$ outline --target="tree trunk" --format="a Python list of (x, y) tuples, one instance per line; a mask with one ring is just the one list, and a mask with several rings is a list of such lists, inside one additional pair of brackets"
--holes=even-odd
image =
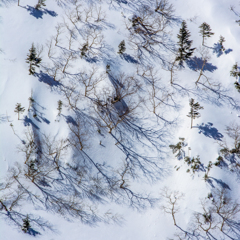
[(20, 0), (18, 0), (18, 7), (20, 3)]

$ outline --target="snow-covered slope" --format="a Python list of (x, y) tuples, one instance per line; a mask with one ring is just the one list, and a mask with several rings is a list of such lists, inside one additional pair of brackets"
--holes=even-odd
[[(203, 0), (199, 1), (183, 0), (87, 0), (47, 0), (39, 10), (34, 9), (38, 1), (20, 0), (20, 4), (12, 0), (1, 0), (0, 5), (1, 46), (0, 61), (1, 65), (0, 94), (0, 214), (0, 240), (31, 239), (35, 236), (40, 240), (69, 239), (105, 240), (192, 239), (240, 239), (239, 149), (240, 133), (240, 94), (233, 84), (240, 79), (229, 76), (234, 63), (240, 62), (240, 27), (237, 21), (240, 15), (240, 2), (236, 0)], [(178, 48), (178, 33), (184, 19), (191, 34), (192, 47), (197, 49), (181, 69), (175, 60)], [(36, 48), (37, 57), (42, 59), (34, 74), (29, 76), (29, 65), (26, 61), (33, 43)], [(201, 117), (193, 120), (193, 128), (190, 128), (191, 120), (188, 116), (190, 110), (189, 101), (191, 97), (205, 109), (200, 110)], [(198, 28), (204, 21), (210, 25), (215, 35), (205, 39), (204, 47)], [(176, 158), (169, 146), (181, 142), (180, 138), (184, 138), (181, 149), (182, 157)], [(31, 227), (26, 234), (21, 229), (28, 214)], [(15, 110), (17, 102), (26, 109), (19, 118)], [(220, 51), (219, 36), (225, 37), (225, 51)], [(119, 43), (124, 40), (127, 50), (119, 55)], [(199, 156), (201, 163), (192, 168), (195, 163), (186, 162)], [(219, 165), (215, 164), (219, 155), (224, 159)], [(233, 128), (226, 133), (227, 125)], [(59, 109), (59, 99), (63, 105)]]

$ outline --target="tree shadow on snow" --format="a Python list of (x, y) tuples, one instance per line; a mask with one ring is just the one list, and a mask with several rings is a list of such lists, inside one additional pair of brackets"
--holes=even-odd
[(207, 71), (212, 72), (216, 70), (218, 68), (210, 63), (206, 62), (203, 62), (205, 61), (201, 58), (199, 58), (195, 56), (196, 57), (191, 58), (191, 59), (186, 61), (187, 66), (192, 70), (201, 70), (203, 66), (203, 71)]
[(56, 87), (62, 85), (60, 82), (54, 80), (52, 77), (45, 73), (41, 71), (39, 72), (41, 73), (35, 73), (35, 74), (38, 78), (39, 81), (49, 85), (49, 86), (54, 87), (54, 86)]
[(213, 49), (213, 53), (216, 53), (217, 57), (220, 57), (223, 53), (227, 54), (233, 51), (233, 50), (229, 48), (230, 49), (226, 49), (224, 52), (222, 49), (222, 45), (219, 43), (214, 43), (214, 45), (212, 49)]
[(40, 130), (39, 129), (39, 128), (31, 119), (26, 116), (25, 115), (24, 122), (24, 126), (30, 126), (30, 125), (36, 129)]
[(33, 236), (41, 235), (40, 232), (37, 231), (31, 228), (30, 227), (27, 233), (30, 235)]
[(2, 113), (0, 116), (0, 123), (6, 122), (7, 120), (7, 116), (4, 116)]
[(74, 125), (75, 126), (77, 126), (77, 123), (72, 116), (68, 115), (68, 116), (63, 115), (66, 121), (66, 123), (70, 123)]
[(134, 58), (130, 55), (125, 53), (123, 53), (121, 57), (126, 61), (130, 63), (138, 64), (139, 62)]
[(212, 178), (214, 177), (208, 177), (212, 179), (223, 188), (226, 189), (231, 190), (228, 184), (227, 184), (220, 179)]
[(44, 13), (45, 14), (48, 14), (53, 17), (59, 16), (58, 15), (56, 12), (49, 10), (45, 8), (37, 9), (31, 6), (28, 5), (24, 7), (22, 5), (22, 8), (25, 8), (30, 14), (31, 15), (35, 17), (36, 19), (43, 18)]
[(223, 135), (219, 132), (218, 131), (215, 127), (211, 127), (213, 126), (213, 124), (209, 122), (206, 124), (202, 123), (202, 124), (197, 126), (199, 130), (200, 135), (202, 132), (206, 137), (213, 138), (213, 139), (221, 141), (223, 137)]

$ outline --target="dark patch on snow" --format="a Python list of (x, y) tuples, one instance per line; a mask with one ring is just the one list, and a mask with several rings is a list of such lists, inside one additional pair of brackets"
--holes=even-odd
[(139, 62), (134, 58), (130, 55), (125, 53), (123, 53), (122, 56), (122, 58), (126, 61), (130, 63), (138, 64)]
[(228, 54), (234, 50), (231, 49), (227, 49), (226, 51), (225, 49), (225, 54)]
[(24, 122), (24, 126), (30, 126), (30, 125), (36, 129), (40, 130), (39, 129), (39, 128), (31, 119), (26, 116), (25, 115)]
[(212, 177), (211, 177), (213, 180), (223, 188), (226, 189), (231, 190), (229, 186), (230, 185), (228, 185), (220, 179), (216, 179)]
[(52, 77), (45, 73), (41, 71), (39, 72), (41, 73), (35, 73), (35, 76), (37, 76), (39, 81), (47, 84), (52, 87), (54, 86), (58, 86), (63, 85), (57, 81), (55, 81)]
[(191, 69), (195, 71), (197, 70), (201, 70), (202, 68), (203, 67), (203, 71), (207, 71), (212, 72), (216, 70), (218, 68), (210, 63), (206, 62), (204, 66), (204, 68), (203, 65), (204, 64), (204, 60), (201, 58), (199, 58), (195, 56), (195, 57), (192, 58), (186, 61), (187, 66)]
[(74, 125), (75, 126), (77, 126), (77, 124), (75, 120), (74, 120), (72, 116), (69, 115), (67, 116), (62, 115), (65, 117), (67, 123), (70, 123)]
[(30, 15), (34, 16), (37, 19), (41, 18), (42, 19), (44, 14), (48, 14), (53, 17), (55, 17), (59, 15), (56, 12), (49, 10), (45, 8), (37, 9), (31, 6), (27, 5), (28, 6), (22, 7), (25, 8), (30, 14)]
[(197, 126), (199, 130), (200, 135), (202, 132), (206, 137), (213, 138), (213, 139), (221, 141), (223, 137), (223, 136), (224, 135), (219, 132), (218, 131), (215, 127), (211, 127), (213, 126), (213, 123), (208, 122), (207, 124), (202, 123), (202, 124)]

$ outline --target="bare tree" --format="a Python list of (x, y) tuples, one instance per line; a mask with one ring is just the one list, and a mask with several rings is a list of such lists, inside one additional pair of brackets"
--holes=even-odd
[(55, 41), (55, 46), (57, 46), (60, 42), (60, 35), (64, 32), (63, 25), (64, 24), (57, 24), (56, 29), (56, 34), (53, 38)]
[(94, 101), (95, 105), (93, 108), (97, 115), (100, 121), (98, 122), (99, 126), (108, 128), (110, 133), (117, 127), (119, 123), (123, 122), (128, 116), (134, 114), (135, 110), (139, 107), (142, 101), (138, 97), (138, 92), (140, 85), (137, 80), (134, 76), (129, 76), (124, 74), (120, 74), (115, 77), (114, 76), (110, 76), (111, 81), (114, 87), (102, 89), (102, 92), (96, 94), (96, 98)]
[(230, 141), (225, 139), (226, 140), (222, 142), (218, 142), (221, 148), (220, 151), (220, 156), (219, 156), (221, 161), (227, 161), (224, 163), (228, 163), (228, 167), (230, 171), (236, 173), (238, 179), (239, 177), (240, 179), (240, 127), (237, 123), (233, 122), (226, 127), (226, 132), (228, 136), (230, 139)]
[(239, 224), (238, 222), (240, 210), (240, 204), (236, 201), (230, 198), (229, 194), (227, 189), (214, 189), (209, 197), (201, 201), (202, 209), (202, 213), (194, 213), (195, 221), (195, 226), (198, 230), (200, 234), (204, 233), (204, 235), (210, 239), (237, 239), (240, 237)]
[(84, 56), (90, 57), (91, 58), (97, 56), (103, 47), (103, 40), (104, 38), (100, 30), (96, 28), (89, 28), (91, 29), (86, 29), (83, 38), (84, 42), (79, 48), (81, 55), (84, 49)]
[(162, 204), (161, 209), (166, 213), (171, 215), (173, 219), (174, 225), (177, 226), (176, 217), (176, 213), (178, 213), (180, 209), (178, 204), (179, 200), (181, 200), (184, 196), (184, 194), (179, 192), (180, 191), (171, 191), (167, 188), (165, 187), (161, 192), (161, 197), (162, 197), (164, 202)]
[(78, 81), (84, 85), (84, 95), (85, 97), (89, 97), (93, 90), (94, 93), (95, 92), (98, 84), (107, 78), (106, 77), (106, 76), (100, 72), (98, 68), (95, 66), (94, 66), (87, 72), (83, 71), (79, 76)]
[(138, 69), (137, 72), (140, 77), (146, 82), (146, 88), (148, 92), (148, 99), (146, 99), (145, 104), (145, 105), (150, 112), (151, 112), (166, 123), (171, 124), (175, 121), (173, 120), (169, 120), (165, 117), (163, 113), (166, 112), (166, 108), (169, 111), (178, 108), (178, 104), (175, 102), (174, 97), (174, 92), (166, 86), (161, 78), (159, 78), (159, 71), (156, 70), (152, 67), (150, 66), (145, 69)]
[(164, 16), (165, 15), (160, 14), (149, 6), (144, 5), (140, 7), (135, 15), (134, 14), (130, 20), (129, 18), (130, 24), (126, 23), (126, 27), (129, 31), (130, 35), (129, 36), (129, 43), (136, 52), (139, 58), (141, 59), (144, 57), (145, 51), (153, 56), (151, 57), (156, 57), (162, 59), (158, 52), (159, 48), (163, 47), (168, 49), (166, 39), (167, 34), (168, 30), (167, 29), (169, 22)]

